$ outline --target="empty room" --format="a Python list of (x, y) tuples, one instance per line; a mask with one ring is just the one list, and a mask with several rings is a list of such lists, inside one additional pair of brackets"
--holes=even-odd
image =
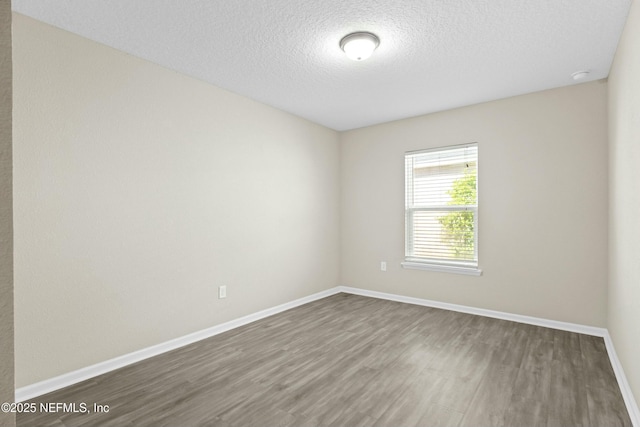
[(137, 426), (640, 426), (640, 5), (637, 0), (439, 0), (306, 1), (0, 0), (0, 426)]

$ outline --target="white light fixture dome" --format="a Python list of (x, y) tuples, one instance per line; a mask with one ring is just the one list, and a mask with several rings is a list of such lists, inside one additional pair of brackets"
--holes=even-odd
[(360, 61), (369, 58), (373, 52), (378, 46), (380, 42), (377, 36), (368, 32), (355, 32), (344, 37), (340, 42), (340, 47), (350, 59)]

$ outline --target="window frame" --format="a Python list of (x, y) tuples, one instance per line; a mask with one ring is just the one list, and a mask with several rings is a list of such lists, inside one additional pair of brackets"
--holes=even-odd
[[(404, 260), (401, 264), (403, 268), (453, 273), (478, 276), (483, 273), (479, 267), (478, 244), (479, 172), (479, 144), (475, 142), (462, 144), (437, 147), (426, 149), (405, 152), (404, 158), (405, 164), (405, 251)], [(407, 196), (409, 189), (407, 185), (407, 162), (408, 156), (414, 156), (418, 154), (434, 152), (442, 152), (467, 147), (476, 147), (476, 205), (441, 205), (425, 207), (419, 207), (407, 206)], [(445, 259), (417, 257), (408, 255), (413, 247), (413, 217), (415, 212), (433, 211), (474, 212), (474, 254), (475, 262), (450, 260)]]

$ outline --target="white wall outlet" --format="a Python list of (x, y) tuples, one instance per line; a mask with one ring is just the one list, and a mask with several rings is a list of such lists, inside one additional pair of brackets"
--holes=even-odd
[(226, 298), (227, 294), (227, 290), (226, 286), (219, 286), (218, 291), (218, 295), (219, 299), (221, 299)]
[(383, 260), (380, 264), (380, 270), (382, 271), (386, 271), (387, 269), (387, 263), (384, 261)]

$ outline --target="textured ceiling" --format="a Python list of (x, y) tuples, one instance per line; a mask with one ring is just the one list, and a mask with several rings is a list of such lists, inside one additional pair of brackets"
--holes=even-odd
[[(573, 84), (571, 73), (586, 69), (591, 71), (586, 81), (607, 77), (632, 0), (313, 0), (58, 0), (13, 0), (13, 10), (34, 18), (338, 130), (345, 130), (516, 95)], [(366, 62), (350, 61), (339, 48), (339, 40), (353, 31), (371, 31), (380, 37), (380, 46)]]

